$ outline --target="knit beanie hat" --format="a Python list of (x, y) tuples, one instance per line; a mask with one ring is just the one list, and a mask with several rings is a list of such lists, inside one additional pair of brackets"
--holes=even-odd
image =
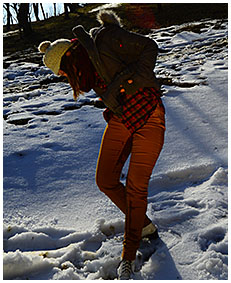
[(52, 43), (49, 41), (45, 41), (39, 44), (38, 50), (42, 53), (46, 53), (45, 54), (43, 57), (43, 61), (45, 65), (49, 68), (50, 68), (57, 76), (60, 69), (60, 66), (62, 57), (65, 53), (73, 44), (70, 40), (66, 39), (58, 39)]

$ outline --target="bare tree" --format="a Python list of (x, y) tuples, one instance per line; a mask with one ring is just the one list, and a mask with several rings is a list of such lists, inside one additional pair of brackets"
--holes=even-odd
[(12, 16), (10, 10), (10, 4), (9, 3), (5, 3), (4, 6), (5, 10), (6, 8), (7, 18), (7, 24), (6, 24), (8, 32), (10, 29), (10, 25)]
[(17, 22), (18, 9), (19, 5), (18, 7), (19, 4), (14, 4), (6, 3), (4, 4), (3, 5), (4, 9), (6, 10), (6, 14), (5, 18), (7, 19), (7, 25), (9, 29), (10, 25), (10, 24), (14, 24), (12, 23)]
[(79, 8), (79, 4), (75, 3), (64, 3), (64, 7), (65, 17), (67, 20), (69, 17), (69, 11), (72, 13), (76, 13), (78, 8)]
[(72, 13), (76, 13), (78, 8), (79, 8), (79, 4), (75, 3), (72, 3), (68, 4), (71, 14)]
[(56, 18), (56, 3), (53, 4), (54, 8), (54, 15)]
[(69, 18), (68, 5), (69, 4), (64, 3), (64, 7), (65, 19), (68, 19)]
[(40, 7), (43, 15), (44, 21), (46, 18), (46, 17), (43, 7), (42, 3), (40, 3)]
[(17, 21), (18, 17), (19, 4), (15, 3), (14, 3), (10, 5), (14, 12), (15, 12), (16, 16), (15, 20)]
[(34, 13), (36, 20), (36, 21), (40, 21), (39, 16), (39, 3), (33, 3), (33, 7)]
[(32, 32), (32, 30), (30, 20), (30, 16), (29, 12), (30, 4), (28, 3), (21, 3), (19, 4), (18, 15), (18, 21), (19, 29), (21, 30), (22, 27), (23, 33), (26, 36), (31, 34)]

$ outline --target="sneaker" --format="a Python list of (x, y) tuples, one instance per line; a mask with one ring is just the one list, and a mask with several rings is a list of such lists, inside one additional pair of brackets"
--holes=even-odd
[(145, 226), (142, 230), (142, 238), (148, 237), (149, 238), (157, 239), (159, 237), (158, 234), (158, 230), (156, 226), (152, 223), (148, 224), (150, 225)]
[(135, 261), (126, 260), (122, 260), (117, 271), (118, 273), (118, 280), (127, 280), (131, 279), (131, 276), (134, 271), (135, 267)]

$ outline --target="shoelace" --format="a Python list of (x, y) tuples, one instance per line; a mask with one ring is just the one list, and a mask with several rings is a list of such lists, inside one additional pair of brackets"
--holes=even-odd
[(121, 275), (125, 275), (126, 274), (130, 275), (131, 271), (132, 273), (131, 262), (128, 260), (126, 260), (122, 262), (121, 271)]

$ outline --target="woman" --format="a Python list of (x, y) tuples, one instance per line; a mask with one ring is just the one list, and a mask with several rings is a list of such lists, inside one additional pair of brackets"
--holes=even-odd
[[(158, 49), (154, 41), (146, 37), (123, 29), (117, 15), (110, 11), (102, 11), (96, 16), (102, 26), (92, 29), (88, 34), (81, 25), (72, 29), (77, 39), (71, 40), (61, 39), (54, 42), (44, 42), (40, 44), (39, 50), (45, 53), (44, 62), (55, 74), (67, 76), (74, 93), (75, 100), (81, 92), (87, 92), (93, 89), (101, 98), (107, 107), (104, 113), (104, 117), (108, 123), (103, 136), (96, 171), (96, 182), (100, 190), (106, 194), (119, 208), (125, 215), (125, 230), (121, 263), (118, 269), (119, 279), (129, 279), (134, 269), (134, 264), (136, 253), (142, 237), (158, 237), (157, 229), (150, 219), (146, 216), (148, 187), (150, 177), (163, 145), (165, 128), (165, 112), (160, 96), (160, 87), (153, 71), (155, 65)], [(120, 181), (120, 177), (123, 166), (130, 154), (129, 168), (125, 187)]]

